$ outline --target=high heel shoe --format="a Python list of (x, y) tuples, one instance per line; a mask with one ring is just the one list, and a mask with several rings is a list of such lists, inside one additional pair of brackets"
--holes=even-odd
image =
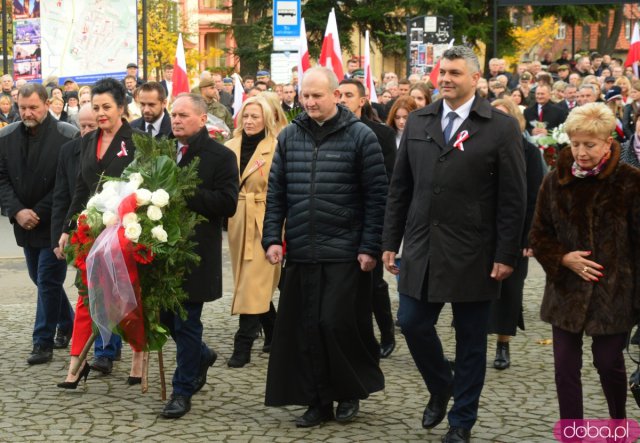
[(85, 384), (90, 371), (90, 366), (86, 362), (83, 368), (80, 372), (77, 379), (75, 381), (69, 382), (67, 381), (57, 384), (57, 387), (64, 389), (76, 389), (81, 379), (84, 379)]
[(129, 376), (126, 381), (127, 384), (131, 386), (134, 385), (141, 384), (142, 378), (143, 377), (137, 377)]

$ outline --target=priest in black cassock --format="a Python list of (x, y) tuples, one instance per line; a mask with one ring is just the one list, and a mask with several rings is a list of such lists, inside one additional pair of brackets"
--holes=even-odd
[(286, 275), (280, 299), (269, 362), (265, 402), (267, 406), (302, 405), (309, 409), (295, 421), (298, 427), (315, 426), (334, 418), (333, 403), (337, 402), (335, 419), (341, 422), (351, 421), (359, 412), (359, 401), (384, 388), (384, 378), (379, 366), (379, 349), (373, 333), (371, 297), (372, 273), (380, 252), (382, 226), (387, 188), (387, 179), (381, 148), (374, 133), (347, 109), (339, 105), (338, 80), (331, 70), (317, 67), (305, 72), (301, 93), (306, 110), (280, 133), (270, 174), (263, 234), (263, 245), (270, 263), (279, 265), (283, 260), (282, 234), (284, 225), (286, 245)]

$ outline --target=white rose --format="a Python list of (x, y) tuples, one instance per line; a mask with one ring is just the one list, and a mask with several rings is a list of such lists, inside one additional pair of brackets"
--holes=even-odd
[(168, 236), (167, 232), (164, 230), (162, 225), (159, 225), (151, 229), (151, 236), (161, 242), (167, 242)]
[(147, 210), (147, 215), (149, 219), (153, 221), (157, 221), (161, 219), (163, 215), (162, 211), (159, 207), (152, 205), (150, 205)]
[(132, 223), (125, 227), (125, 231), (124, 234), (126, 238), (133, 242), (137, 242), (142, 232), (142, 228), (140, 224), (136, 223)]
[(148, 204), (151, 200), (152, 195), (151, 191), (148, 190), (144, 188), (140, 188), (135, 191), (137, 204), (138, 206), (142, 206)]
[(125, 228), (126, 229), (129, 225), (138, 223), (138, 219), (137, 214), (133, 212), (129, 212), (123, 216), (122, 223), (122, 224)]
[(98, 200), (98, 197), (95, 195), (91, 197), (87, 203), (87, 209), (96, 207), (96, 204)]
[(106, 199), (105, 199), (103, 203), (105, 212), (106, 211), (117, 212), (118, 206), (120, 205), (121, 199), (119, 196), (115, 195), (111, 196), (110, 196)]
[(157, 189), (159, 190), (154, 191), (152, 195), (151, 200), (152, 204), (161, 208), (162, 207), (166, 206), (169, 202), (169, 195), (166, 191), (162, 189)]
[(118, 192), (119, 186), (119, 182), (115, 181), (107, 181), (102, 184), (103, 193), (105, 191), (109, 193), (111, 192), (116, 193)]
[(118, 220), (117, 215), (113, 212), (109, 211), (105, 211), (102, 215), (102, 220), (103, 224), (107, 227), (112, 226), (116, 224)]
[(129, 175), (129, 183), (133, 188), (134, 190), (138, 189), (143, 182), (144, 181), (142, 175), (139, 173), (133, 173)]

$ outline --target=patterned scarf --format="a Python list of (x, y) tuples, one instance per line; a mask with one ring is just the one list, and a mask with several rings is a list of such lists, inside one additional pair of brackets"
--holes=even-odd
[(611, 151), (602, 158), (598, 165), (591, 169), (587, 170), (583, 169), (574, 161), (574, 162), (571, 168), (572, 175), (578, 178), (584, 178), (598, 175), (602, 170), (606, 164), (610, 157)]

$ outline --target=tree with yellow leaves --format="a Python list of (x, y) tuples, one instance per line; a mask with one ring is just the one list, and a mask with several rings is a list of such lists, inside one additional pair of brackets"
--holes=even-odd
[(556, 17), (545, 17), (535, 25), (526, 29), (522, 27), (516, 27), (513, 32), (516, 43), (516, 51), (513, 56), (505, 57), (505, 59), (509, 65), (516, 63), (524, 59), (535, 59), (534, 54), (551, 49), (555, 37), (558, 31), (558, 23)]
[[(171, 0), (147, 0), (147, 50), (148, 72), (158, 80), (162, 80), (162, 66), (174, 62), (178, 35), (181, 31), (184, 38), (190, 37), (188, 33), (183, 30), (187, 29), (185, 17), (178, 17), (177, 4)], [(204, 53), (200, 53), (197, 48), (185, 49), (185, 56), (189, 77), (198, 75), (198, 67), (201, 61), (209, 58), (220, 57), (224, 51), (214, 48)], [(138, 53), (143, 54), (142, 44), (143, 40), (143, 35), (141, 2), (138, 2)]]

